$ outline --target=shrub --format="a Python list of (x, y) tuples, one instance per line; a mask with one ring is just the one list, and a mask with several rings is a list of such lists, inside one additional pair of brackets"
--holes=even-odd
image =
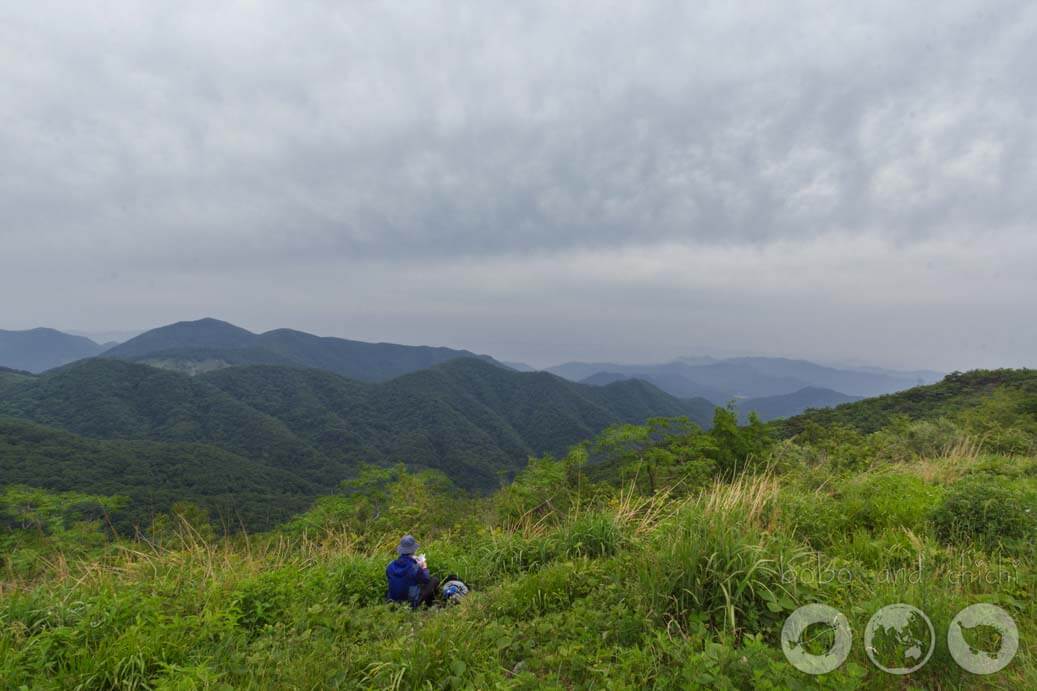
[(585, 557), (606, 557), (615, 554), (624, 542), (624, 536), (613, 513), (597, 512), (577, 516), (548, 537), (547, 544), (550, 556), (556, 555), (564, 558)]
[(1035, 526), (1034, 501), (1002, 479), (984, 476), (975, 476), (964, 479), (952, 488), (941, 505), (933, 512), (933, 521), (938, 537), (947, 542), (959, 542), (973, 540), (988, 548), (1031, 535)]
[(669, 522), (660, 525), (652, 543), (638, 559), (636, 568), (640, 591), (649, 614), (663, 620), (672, 619), (685, 625), (698, 621), (715, 629), (738, 633), (756, 630), (765, 624), (777, 621), (777, 613), (794, 608), (794, 584), (782, 584), (781, 564), (795, 562), (796, 556), (775, 537), (755, 530), (747, 519), (737, 512), (721, 513), (705, 513), (696, 505), (688, 505)]
[(374, 558), (348, 557), (330, 570), (329, 579), (339, 601), (344, 604), (359, 604), (363, 605), (381, 603), (385, 598), (387, 583), (385, 573), (388, 558), (381, 560)]
[(283, 620), (295, 595), (298, 591), (299, 581), (299, 569), (285, 568), (262, 573), (240, 583), (235, 590), (231, 598), (232, 608), (236, 614), (238, 623), (243, 627), (253, 632)]
[(780, 512), (778, 519), (788, 527), (789, 532), (809, 543), (813, 547), (818, 548), (828, 545), (837, 540), (848, 530), (851, 519), (838, 500), (828, 495), (817, 491), (782, 491), (776, 504)]
[(861, 479), (847, 484), (842, 493), (842, 509), (847, 516), (851, 527), (863, 527), (873, 532), (888, 528), (905, 528), (915, 531), (920, 531), (934, 508), (940, 501), (942, 494), (941, 488), (927, 484), (918, 477), (902, 473), (885, 473), (877, 475), (866, 475)]
[(1032, 434), (1017, 428), (995, 429), (983, 438), (983, 447), (987, 450), (996, 454), (1019, 456), (1033, 453), (1037, 445), (1037, 441)]
[(510, 582), (494, 593), (492, 609), (496, 614), (517, 618), (526, 618), (569, 608), (577, 600), (590, 594), (608, 581), (607, 572), (601, 562), (582, 559), (576, 561), (554, 563), (535, 573), (527, 575)]
[(480, 564), (487, 580), (497, 579), (505, 575), (521, 573), (537, 569), (549, 561), (546, 541), (541, 538), (527, 538), (516, 532), (506, 532), (494, 529), (473, 546), (472, 553), (476, 562)]

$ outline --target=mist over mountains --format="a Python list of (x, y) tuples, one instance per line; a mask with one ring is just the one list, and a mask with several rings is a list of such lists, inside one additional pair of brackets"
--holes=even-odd
[(623, 364), (607, 362), (569, 362), (546, 370), (568, 379), (592, 385), (605, 385), (630, 379), (644, 380), (677, 397), (702, 397), (719, 406), (733, 402), (743, 421), (753, 411), (764, 421), (795, 415), (811, 408), (828, 408), (868, 397), (888, 394), (939, 381), (944, 375), (934, 371), (901, 371), (878, 368), (841, 369), (801, 360), (764, 357), (738, 357), (721, 360), (709, 357), (683, 358), (662, 364)]
[(730, 400), (788, 394), (810, 387), (830, 389), (851, 396), (876, 396), (938, 381), (943, 375), (937, 372), (904, 372), (874, 368), (869, 371), (832, 368), (801, 360), (761, 357), (743, 357), (723, 360), (707, 361), (696, 359), (692, 361), (678, 360), (662, 364), (634, 364), (569, 362), (546, 370), (570, 380), (591, 383), (614, 381), (624, 378), (641, 378), (652, 382), (664, 390), (678, 396), (701, 396), (721, 405)]

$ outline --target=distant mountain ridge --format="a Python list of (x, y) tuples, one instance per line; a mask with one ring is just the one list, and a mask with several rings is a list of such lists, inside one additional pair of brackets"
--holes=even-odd
[(42, 372), (81, 359), (98, 355), (103, 351), (103, 347), (88, 338), (72, 335), (48, 328), (38, 328), (24, 331), (14, 331), (0, 330), (0, 367), (36, 373)]
[(861, 397), (851, 396), (829, 389), (808, 387), (792, 393), (773, 396), (741, 400), (736, 405), (741, 422), (745, 422), (751, 412), (755, 412), (763, 422), (790, 417), (811, 409), (828, 408), (861, 400)]
[(683, 375), (677, 372), (667, 372), (651, 371), (632, 375), (615, 372), (599, 372), (579, 381), (583, 383), (599, 386), (626, 380), (636, 379), (648, 382), (674, 396), (681, 398), (693, 398), (700, 397), (710, 401), (717, 405), (726, 405), (734, 396), (727, 391), (715, 387), (702, 385), (689, 380)]
[(104, 357), (133, 361), (192, 374), (197, 374), (230, 366), (255, 365), (279, 365), (320, 369), (353, 379), (370, 382), (385, 381), (404, 374), (437, 365), (461, 357), (477, 358), (497, 364), (490, 356), (450, 348), (363, 342), (331, 337), (322, 337), (288, 329), (280, 329), (258, 334), (216, 319), (206, 318), (196, 321), (180, 322), (148, 331), (103, 353)]
[(837, 369), (806, 361), (781, 358), (743, 357), (723, 360), (708, 358), (688, 358), (660, 364), (634, 364), (569, 362), (546, 370), (571, 380), (592, 383), (615, 380), (619, 377), (640, 378), (651, 382), (666, 392), (679, 397), (701, 396), (719, 405), (735, 400), (789, 395), (805, 389), (825, 389), (852, 397), (875, 396), (902, 390), (940, 380), (940, 373), (922, 371), (900, 373), (887, 370)]

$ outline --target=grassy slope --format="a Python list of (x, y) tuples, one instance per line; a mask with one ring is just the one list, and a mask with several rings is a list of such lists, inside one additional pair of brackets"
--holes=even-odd
[[(1032, 688), (1037, 681), (1037, 596), (1032, 541), (1017, 544), (996, 565), (976, 543), (940, 541), (925, 516), (971, 476), (1002, 472), (1034, 496), (1037, 459), (1011, 462), (972, 456), (877, 468), (815, 489), (816, 472), (747, 478), (684, 498), (619, 496), (515, 523), (505, 509), (527, 490), (566, 506), (566, 483), (552, 471), (496, 498), (462, 505), (442, 498), (423, 503), (413, 484), (401, 490), (412, 502), (393, 506), (363, 535), (333, 524), (320, 534), (209, 544), (185, 531), (182, 544), (155, 551), (140, 548), (54, 571), (35, 584), (8, 584), (0, 602), (0, 686), (122, 688), (127, 687), (194, 688), (225, 684), (238, 688), (563, 688), (803, 688), (817, 681), (793, 670), (783, 659), (776, 639), (786, 616), (798, 603), (822, 601), (846, 613), (856, 636), (848, 663), (821, 680), (828, 688), (888, 688), (893, 678), (872, 668), (859, 641), (868, 617), (887, 603), (906, 602), (922, 608), (942, 633), (958, 610), (977, 601), (997, 602), (1012, 613), (1021, 629), (1021, 650), (1010, 667), (990, 680), (961, 672), (940, 641), (929, 665), (909, 679), (914, 688), (980, 687), (991, 681), (1006, 688)], [(382, 605), (383, 571), (399, 531), (418, 528), (434, 571), (462, 573), (475, 592), (457, 609), (414, 613)], [(926, 565), (919, 580), (912, 569), (919, 557)], [(973, 579), (956, 581), (962, 562)]]

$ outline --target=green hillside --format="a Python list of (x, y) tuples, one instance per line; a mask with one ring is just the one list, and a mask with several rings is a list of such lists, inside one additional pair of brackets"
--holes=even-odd
[(0, 393), (6, 388), (29, 380), (33, 377), (29, 372), (18, 370), (0, 367)]
[(166, 511), (177, 501), (188, 500), (195, 502), (211, 514), (216, 521), (235, 528), (243, 524), (254, 529), (269, 528), (308, 506), (319, 488), (294, 474), (259, 464), (211, 445), (117, 440), (105, 441), (86, 438), (21, 420), (0, 417), (0, 485), (26, 485), (54, 491), (74, 491), (126, 497), (128, 501), (115, 510), (109, 518), (116, 530), (131, 536), (135, 526), (147, 527), (155, 513)]
[(1003, 370), (979, 370), (948, 375), (938, 383), (826, 409), (812, 410), (790, 419), (781, 426), (786, 435), (796, 434), (811, 425), (844, 425), (865, 433), (877, 431), (899, 416), (914, 420), (931, 420), (946, 416), (977, 415), (983, 414), (1007, 416), (1020, 424), (1037, 423), (1037, 370)]
[(279, 421), (263, 414), (205, 383), (183, 375), (141, 365), (106, 359), (91, 359), (72, 364), (0, 390), (0, 415), (27, 419), (92, 438), (199, 443), (211, 444), (248, 458), (254, 462), (286, 469), (317, 482), (333, 482), (336, 476), (313, 451), (298, 439)]

